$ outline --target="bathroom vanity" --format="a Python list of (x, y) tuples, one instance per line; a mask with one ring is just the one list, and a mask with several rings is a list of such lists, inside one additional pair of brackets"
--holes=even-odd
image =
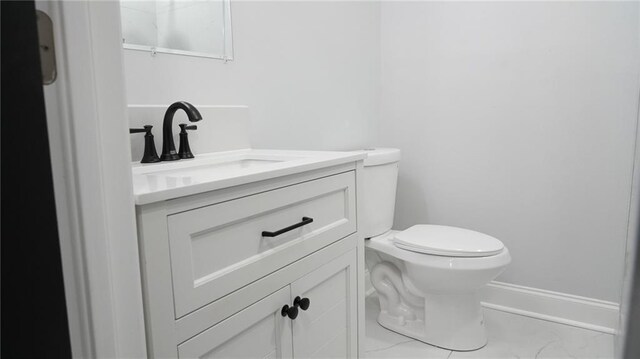
[(208, 358), (219, 357), (357, 357), (364, 332), (364, 288), (362, 271), (364, 267), (364, 242), (358, 231), (357, 208), (358, 175), (365, 154), (356, 152), (320, 152), (241, 150), (199, 156), (195, 159), (133, 166), (134, 189), (142, 270), (147, 348), (150, 357)]

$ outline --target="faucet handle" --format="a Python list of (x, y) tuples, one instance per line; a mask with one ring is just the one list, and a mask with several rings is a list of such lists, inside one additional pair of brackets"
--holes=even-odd
[(181, 129), (181, 132), (179, 133), (186, 133), (186, 130), (197, 130), (197, 125), (188, 125), (184, 123), (180, 124), (179, 125)]
[(143, 128), (130, 128), (129, 130), (129, 134), (146, 132), (147, 134), (151, 134), (152, 125), (144, 125)]
[(145, 132), (145, 143), (144, 154), (141, 163), (153, 163), (161, 161), (157, 154), (155, 146), (154, 139), (153, 135), (151, 131), (153, 126), (149, 125), (146, 125), (141, 128), (130, 128), (129, 130), (130, 134), (136, 133), (140, 133)]
[(195, 158), (191, 151), (188, 139), (188, 134), (185, 130), (194, 130), (198, 129), (196, 125), (188, 125), (184, 123), (179, 124), (181, 131), (179, 134), (180, 140), (179, 151), (178, 156), (182, 159)]
[(130, 134), (137, 133), (147, 132), (148, 131), (144, 128), (130, 128), (129, 131)]

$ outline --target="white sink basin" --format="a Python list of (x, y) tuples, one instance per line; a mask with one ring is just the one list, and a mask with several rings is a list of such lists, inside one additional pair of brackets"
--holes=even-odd
[(254, 158), (255, 156), (242, 155), (226, 157), (228, 156), (210, 156), (205, 155), (206, 157), (195, 159), (183, 160), (179, 163), (168, 163), (166, 162), (149, 166), (134, 168), (133, 173), (148, 176), (157, 176), (178, 178), (182, 178), (198, 176), (218, 176), (222, 174), (228, 174), (228, 171), (253, 168), (276, 163), (280, 163), (289, 160), (300, 159), (295, 157), (284, 159), (280, 158), (276, 159)]
[(227, 172), (233, 170), (248, 169), (252, 168), (280, 162), (284, 162), (279, 160), (244, 159), (240, 159), (238, 160), (232, 160), (216, 163), (203, 164), (192, 167), (160, 170), (160, 171), (145, 175), (179, 178), (209, 176), (216, 176), (215, 170), (220, 174), (222, 171)]
[(261, 150), (247, 149), (243, 150), (196, 155), (194, 159), (148, 164), (133, 163), (132, 168), (135, 201), (138, 205), (190, 195), (222, 188), (234, 186), (267, 179), (345, 163), (362, 159), (367, 156), (362, 152), (297, 151), (269, 150)]

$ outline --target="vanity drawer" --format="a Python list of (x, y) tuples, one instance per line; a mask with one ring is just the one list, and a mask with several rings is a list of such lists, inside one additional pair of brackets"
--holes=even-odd
[[(255, 280), (356, 231), (355, 192), (355, 173), (351, 171), (266, 192), (256, 194), (168, 216), (169, 241), (175, 310), (175, 317), (179, 318)], [(263, 236), (263, 232), (276, 232), (289, 227), (296, 227), (273, 237)]]

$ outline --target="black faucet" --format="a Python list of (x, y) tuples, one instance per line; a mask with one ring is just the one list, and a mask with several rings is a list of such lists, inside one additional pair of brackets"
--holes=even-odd
[(161, 161), (168, 161), (179, 160), (180, 157), (176, 151), (173, 138), (172, 127), (173, 118), (175, 113), (179, 108), (185, 111), (188, 117), (189, 121), (194, 122), (200, 121), (202, 117), (198, 110), (194, 106), (187, 102), (183, 101), (173, 103), (169, 106), (165, 114), (163, 122), (163, 148), (161, 156)]

